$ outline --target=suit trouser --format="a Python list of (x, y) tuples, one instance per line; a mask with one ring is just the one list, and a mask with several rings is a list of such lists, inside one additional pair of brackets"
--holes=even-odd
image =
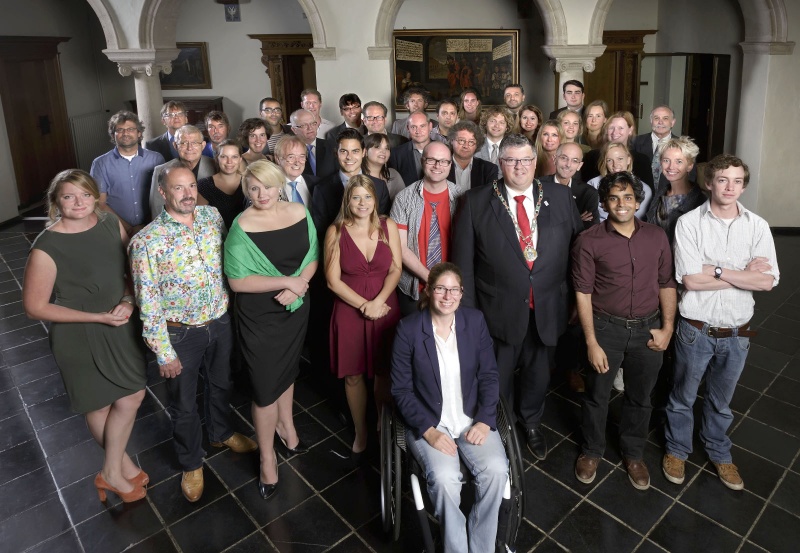
[(509, 405), (514, 405), (514, 370), (520, 366), (520, 371), (518, 411), (521, 422), (528, 429), (539, 425), (543, 416), (545, 399), (548, 390), (550, 379), (549, 359), (554, 348), (546, 345), (542, 342), (537, 329), (534, 310), (530, 308), (528, 327), (523, 341), (519, 344), (509, 344), (493, 337), (495, 353), (500, 377), (500, 392), (505, 398)]

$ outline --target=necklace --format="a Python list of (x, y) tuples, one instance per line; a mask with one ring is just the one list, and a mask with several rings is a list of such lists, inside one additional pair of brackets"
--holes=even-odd
[(494, 180), (492, 186), (499, 200), (507, 211), (515, 227), (515, 230), (521, 242), (525, 244), (523, 250), (523, 254), (526, 261), (531, 262), (535, 261), (538, 256), (537, 252), (533, 245), (533, 235), (536, 230), (537, 226), (538, 215), (540, 210), (543, 198), (543, 189), (538, 179), (534, 179), (536, 183), (538, 190), (537, 200), (535, 204), (534, 214), (530, 234), (526, 236), (523, 233), (508, 204), (502, 194), (501, 194), (497, 185), (497, 180)]

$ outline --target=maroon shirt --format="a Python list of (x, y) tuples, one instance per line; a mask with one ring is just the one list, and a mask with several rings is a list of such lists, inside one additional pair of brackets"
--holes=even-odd
[(578, 293), (591, 294), (593, 310), (628, 319), (642, 318), (652, 314), (659, 308), (659, 289), (678, 287), (673, 277), (674, 272), (672, 253), (666, 234), (659, 226), (635, 220), (635, 229), (630, 239), (618, 233), (609, 220), (581, 232), (573, 245), (571, 253), (573, 286)]

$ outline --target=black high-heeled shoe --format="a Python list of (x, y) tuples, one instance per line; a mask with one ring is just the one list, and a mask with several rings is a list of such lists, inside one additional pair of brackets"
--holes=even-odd
[(298, 444), (293, 448), (289, 448), (285, 440), (276, 432), (276, 435), (286, 451), (292, 455), (297, 455), (307, 453), (309, 450), (308, 446), (298, 439)]
[(278, 483), (270, 484), (266, 484), (258, 480), (258, 489), (262, 499), (267, 500), (271, 499), (277, 492)]

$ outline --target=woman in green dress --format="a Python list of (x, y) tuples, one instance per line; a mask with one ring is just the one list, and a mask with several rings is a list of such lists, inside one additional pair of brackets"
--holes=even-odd
[[(126, 249), (128, 238), (115, 214), (99, 211), (99, 189), (90, 175), (83, 170), (69, 169), (59, 173), (52, 181), (47, 193), (48, 210), (52, 224), (38, 236), (32, 247), (25, 271), (23, 290), (23, 305), (29, 318), (51, 322), (50, 343), (55, 360), (60, 370), (73, 411), (84, 414), (92, 436), (105, 451), (103, 467), (94, 480), (101, 502), (106, 500), (106, 491), (114, 492), (125, 503), (141, 499), (147, 494), (144, 487), (149, 481), (147, 474), (134, 464), (125, 451), (139, 406), (145, 394), (146, 364), (136, 327), (129, 321), (135, 306), (127, 273)], [(55, 291), (55, 302), (49, 301)]]

